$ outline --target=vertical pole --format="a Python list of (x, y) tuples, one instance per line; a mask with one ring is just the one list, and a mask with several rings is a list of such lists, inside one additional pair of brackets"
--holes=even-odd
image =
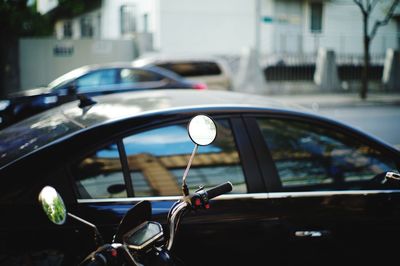
[(360, 94), (361, 99), (365, 99), (367, 98), (368, 84), (368, 78), (369, 58), (369, 48), (370, 40), (368, 34), (368, 16), (367, 14), (363, 14), (363, 30), (364, 56), (364, 64), (362, 74), (362, 85), (361, 89)]
[(258, 61), (260, 57), (260, 43), (261, 43), (260, 39), (261, 31), (260, 33), (261, 14), (261, 0), (255, 0), (255, 48), (254, 46), (257, 59)]

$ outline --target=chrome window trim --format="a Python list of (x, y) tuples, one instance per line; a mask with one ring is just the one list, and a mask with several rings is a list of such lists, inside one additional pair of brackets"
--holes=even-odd
[[(349, 195), (360, 195), (381, 194), (400, 193), (400, 190), (345, 190), (343, 191), (321, 191), (299, 192), (281, 192), (259, 193), (235, 194), (222, 195), (217, 198), (212, 200), (222, 200), (245, 199), (272, 199), (287, 198), (310, 197), (324, 197), (328, 196)], [(123, 202), (131, 202), (133, 201), (138, 202), (143, 200), (154, 201), (175, 201), (179, 200), (182, 196), (161, 196), (159, 197), (156, 196), (152, 197), (144, 197), (122, 198), (89, 199), (77, 199), (77, 203), (100, 203)]]
[(319, 191), (297, 192), (273, 192), (269, 193), (269, 198), (272, 199), (281, 198), (310, 197), (324, 197), (328, 196), (349, 195), (362, 195), (364, 196), (374, 194), (383, 194), (400, 193), (400, 190), (340, 190), (336, 191)]
[[(182, 198), (182, 196), (155, 196), (153, 197), (144, 197), (122, 198), (116, 198), (94, 199), (77, 199), (78, 203), (98, 203), (105, 202), (103, 203), (110, 202), (127, 202), (147, 200), (150, 201), (176, 201)], [(212, 200), (222, 200), (243, 199), (249, 198), (256, 199), (267, 199), (268, 197), (268, 193), (249, 193), (245, 194), (231, 194), (218, 196), (218, 198)]]

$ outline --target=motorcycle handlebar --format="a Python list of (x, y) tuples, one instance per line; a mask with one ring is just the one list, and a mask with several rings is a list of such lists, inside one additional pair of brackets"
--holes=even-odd
[(226, 182), (222, 184), (221, 184), (206, 191), (207, 195), (209, 200), (218, 196), (229, 192), (232, 191), (233, 186), (232, 186), (231, 182)]

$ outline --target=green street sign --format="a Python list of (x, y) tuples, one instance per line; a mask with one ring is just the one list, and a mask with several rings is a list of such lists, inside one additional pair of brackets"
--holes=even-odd
[(268, 16), (264, 16), (263, 18), (262, 16), (262, 21), (265, 23), (272, 23), (274, 19), (272, 17)]

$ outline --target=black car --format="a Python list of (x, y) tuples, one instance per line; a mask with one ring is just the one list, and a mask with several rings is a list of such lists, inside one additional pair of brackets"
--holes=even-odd
[(45, 87), (22, 91), (12, 94), (6, 99), (0, 100), (0, 129), (15, 122), (37, 113), (70, 101), (76, 100), (78, 96), (82, 97), (87, 96), (91, 97), (99, 95), (141, 90), (154, 89), (182, 88), (183, 89), (205, 89), (206, 85), (202, 83), (187, 80), (175, 73), (161, 67), (153, 66), (139, 68), (134, 66), (130, 63), (107, 63), (109, 64), (88, 65), (73, 70), (63, 75), (51, 82)]
[(134, 204), (144, 199), (152, 201), (154, 219), (164, 224), (168, 210), (180, 194), (181, 178), (187, 164), (193, 145), (186, 131), (187, 122), (196, 114), (206, 114), (217, 122), (217, 137), (213, 144), (199, 148), (186, 181), (193, 190), (201, 184), (207, 188), (230, 180), (234, 187), (232, 192), (213, 201), (210, 209), (198, 214), (188, 214), (177, 235), (175, 254), (188, 265), (333, 265), (354, 263), (361, 264), (384, 264), (397, 257), (397, 241), (400, 236), (400, 190), (398, 182), (385, 182), (379, 174), (389, 171), (398, 171), (400, 167), (400, 152), (385, 143), (351, 127), (314, 114), (289, 108), (260, 96), (218, 91), (158, 90), (94, 97), (95, 104), (80, 108), (78, 101), (65, 104), (19, 122), (0, 132), (0, 176), (2, 183), (0, 190), (0, 257), (5, 264), (16, 261), (36, 263), (62, 262), (72, 264), (94, 249), (92, 230), (71, 220), (61, 227), (50, 224), (37, 201), (38, 193), (46, 184), (55, 187), (63, 197), (68, 209), (73, 213), (97, 225), (109, 242), (124, 213)]

